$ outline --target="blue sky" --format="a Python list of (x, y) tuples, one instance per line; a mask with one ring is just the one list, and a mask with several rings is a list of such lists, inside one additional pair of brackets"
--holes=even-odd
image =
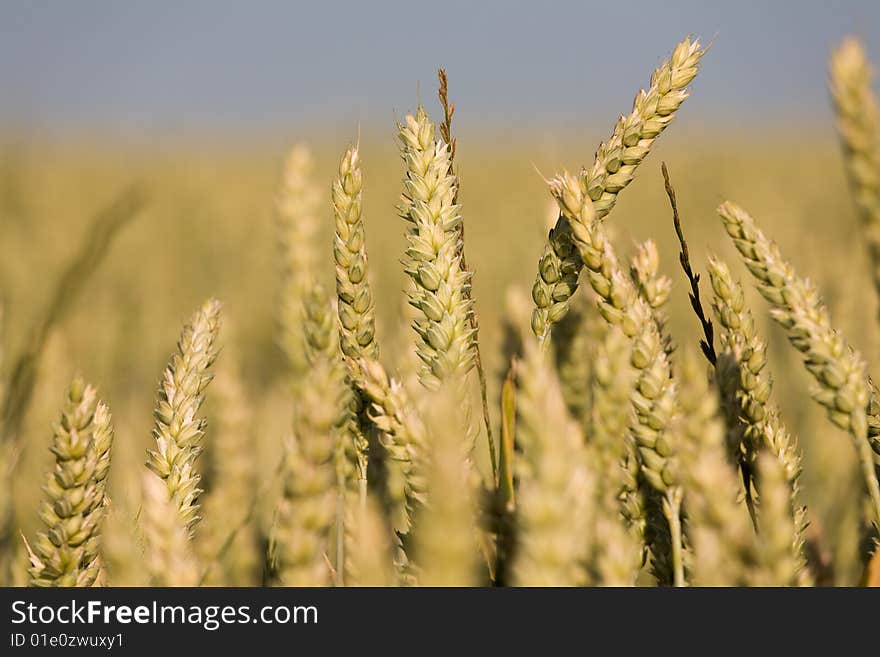
[(688, 111), (708, 121), (730, 117), (827, 118), (826, 63), (829, 50), (845, 33), (862, 35), (875, 62), (880, 66), (880, 2), (756, 1), (577, 1), (519, 2), (442, 0), (434, 2), (283, 2), (279, 0), (244, 2), (181, 0), (177, 2), (1, 0), (0, 9), (0, 124), (42, 129), (94, 129), (141, 135), (166, 129), (262, 132), (295, 124), (387, 121), (413, 106), (418, 94), (434, 96), (436, 66), (446, 66), (463, 123), (503, 126), (600, 117), (626, 109), (638, 87), (647, 83), (650, 71), (684, 34), (692, 33), (714, 42)]

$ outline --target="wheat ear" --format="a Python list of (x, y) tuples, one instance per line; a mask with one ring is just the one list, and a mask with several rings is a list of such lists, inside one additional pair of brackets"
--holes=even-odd
[(179, 510), (173, 499), (169, 498), (168, 491), (162, 480), (145, 471), (142, 478), (142, 491), (143, 495), (141, 521), (146, 549), (144, 554), (146, 570), (152, 586), (196, 586), (199, 581), (200, 566), (191, 541), (185, 526), (179, 521)]
[(367, 415), (380, 432), (379, 440), (391, 460), (400, 466), (403, 480), (401, 494), (392, 493), (388, 497), (398, 501), (398, 508), (392, 512), (394, 529), (401, 534), (409, 533), (412, 515), (425, 503), (427, 493), (425, 476), (428, 445), (425, 426), (401, 383), (390, 378), (380, 363), (373, 360), (361, 360), (359, 380), (363, 394), (368, 403)]
[(638, 482), (638, 457), (628, 433), (633, 411), (630, 401), (635, 392), (636, 376), (630, 361), (631, 353), (630, 342), (618, 326), (607, 326), (603, 337), (597, 348), (591, 370), (590, 386), (592, 407), (589, 427), (587, 433), (589, 454), (599, 481), (596, 494), (595, 554), (593, 558), (596, 581), (605, 585), (632, 585), (641, 565), (646, 519), (644, 506)]
[[(578, 183), (583, 193), (592, 202), (595, 218), (602, 219), (613, 209), (618, 195), (634, 178), (636, 168), (649, 153), (656, 139), (671, 122), (680, 106), (688, 96), (687, 87), (696, 76), (700, 60), (705, 52), (698, 40), (688, 37), (677, 45), (671, 56), (654, 71), (649, 88), (636, 94), (631, 114), (619, 119), (610, 138), (598, 147), (593, 165), (578, 176)], [(547, 245), (538, 265), (538, 275), (532, 290), (535, 306), (532, 319), (532, 328), (541, 343), (547, 340), (551, 329), (567, 312), (570, 298), (574, 294), (583, 265), (579, 252), (572, 244), (571, 230), (564, 213), (560, 213), (558, 220), (550, 232)]]
[(648, 240), (638, 245), (630, 261), (630, 273), (640, 295), (645, 300), (652, 310), (658, 330), (663, 340), (666, 353), (671, 354), (674, 348), (671, 337), (667, 332), (666, 325), (668, 320), (665, 308), (669, 300), (673, 283), (670, 278), (659, 273), (659, 253), (656, 245), (653, 240)]
[(338, 175), (332, 186), (332, 198), (335, 222), (334, 255), (336, 266), (336, 277), (337, 309), (340, 326), (340, 342), (342, 351), (347, 359), (376, 358), (378, 354), (375, 331), (374, 306), (368, 278), (368, 268), (362, 207), (362, 178), (358, 146), (348, 148), (340, 161)]
[(251, 585), (255, 580), (258, 568), (258, 536), (254, 525), (249, 516), (257, 487), (257, 468), (254, 445), (253, 417), (248, 397), (237, 366), (228, 352), (212, 385), (212, 396), (216, 399), (215, 426), (212, 432), (211, 463), (211, 487), (205, 498), (202, 552), (208, 565), (215, 564), (216, 571), (210, 571), (207, 583), (240, 586)]
[(749, 215), (741, 207), (726, 201), (718, 210), (726, 230), (757, 283), (758, 290), (772, 306), (771, 316), (787, 330), (790, 343), (804, 355), (805, 366), (817, 383), (813, 393), (816, 400), (825, 407), (832, 422), (849, 432), (853, 438), (871, 501), (875, 523), (880, 524), (880, 487), (875, 469), (873, 452), (869, 437), (868, 414), (870, 398), (865, 361), (832, 326), (828, 312), (814, 286), (808, 281), (798, 277), (792, 265), (784, 260), (776, 244), (768, 240)]
[(529, 341), (525, 347), (525, 356), (518, 366), (518, 379), (516, 441), (521, 455), (515, 464), (519, 483), (517, 498), (516, 521), (518, 531), (516, 555), (513, 565), (514, 581), (518, 586), (575, 586), (587, 583), (584, 563), (588, 550), (591, 506), (589, 502), (594, 493), (595, 477), (587, 468), (583, 434), (567, 411), (559, 382), (537, 345)]
[(476, 508), (475, 492), (478, 486), (472, 464), (468, 456), (471, 447), (467, 429), (461, 417), (460, 394), (445, 387), (433, 395), (427, 419), (429, 437), (426, 473), (427, 489), (430, 493), (430, 504), (423, 505), (414, 518), (413, 535), (416, 570), (419, 584), (426, 586), (474, 586), (480, 584), (478, 564), (479, 546), (477, 539), (480, 528), (475, 528)]
[(766, 449), (778, 462), (789, 488), (789, 522), (796, 528), (791, 537), (790, 557), (799, 563), (799, 572), (807, 573), (803, 552), (804, 534), (806, 527), (806, 510), (798, 504), (799, 480), (801, 469), (800, 454), (796, 440), (787, 430), (780, 418), (778, 408), (770, 402), (772, 383), (766, 368), (767, 358), (766, 345), (757, 333), (752, 316), (745, 304), (744, 292), (739, 282), (734, 279), (726, 264), (717, 258), (709, 257), (708, 269), (714, 294), (712, 304), (716, 318), (724, 329), (715, 368), (727, 425), (728, 447), (732, 449), (743, 474), (748, 496), (753, 497), (756, 462), (760, 449)]
[(555, 327), (551, 336), (555, 368), (557, 372), (567, 407), (573, 418), (585, 429), (589, 425), (592, 401), (590, 383), (595, 352), (600, 341), (606, 324), (595, 309), (595, 304), (584, 295), (574, 299), (570, 311)]
[(37, 537), (30, 555), (31, 565), (29, 571), (34, 586), (93, 586), (102, 571), (99, 542), (102, 521), (108, 501), (106, 494), (106, 479), (110, 465), (110, 451), (113, 439), (110, 411), (98, 398), (94, 388), (78, 377), (70, 385), (60, 420), (55, 426), (51, 450), (55, 458), (55, 463), (44, 488), (46, 498), (41, 507), (40, 516), (46, 530)]
[(212, 298), (201, 305), (182, 330), (177, 346), (164, 372), (158, 393), (153, 434), (157, 449), (148, 450), (146, 464), (164, 483), (180, 521), (190, 538), (199, 519), (200, 474), (195, 470), (195, 462), (203, 449), (202, 443), (207, 421), (198, 415), (204, 400), (204, 393), (212, 378), (211, 369), (217, 354), (216, 342), (220, 320), (220, 303)]
[(475, 333), (471, 320), (473, 302), (470, 296), (471, 274), (463, 269), (460, 262), (462, 250), (460, 208), (456, 203), (457, 181), (449, 170), (450, 147), (441, 139), (435, 139), (435, 127), (421, 105), (415, 116), (408, 115), (404, 123), (399, 125), (399, 135), (406, 172), (399, 214), (408, 222), (407, 244), (403, 265), (412, 282), (409, 292), (410, 303), (422, 313), (414, 325), (419, 341), (417, 351), (423, 363), (419, 379), (428, 388), (435, 389), (451, 378), (463, 379), (473, 367), (475, 358), (474, 343)]
[(308, 294), (304, 311), (306, 352), (310, 374), (309, 385), (301, 387), (294, 417), (293, 438), (286, 447), (283, 495), (278, 508), (273, 542), (277, 576), (282, 584), (290, 586), (318, 586), (331, 584), (331, 573), (328, 565), (331, 529), (337, 517), (337, 499), (341, 486), (337, 473), (339, 453), (351, 444), (352, 396), (340, 352), (331, 303), (321, 286), (316, 285)]
[[(594, 206), (576, 178), (565, 173), (550, 181), (550, 188), (569, 224), (573, 242), (587, 268), (591, 285), (599, 297), (599, 311), (609, 324), (616, 325), (631, 339), (631, 363), (638, 373), (632, 401), (635, 416), (630, 428), (638, 452), (639, 474), (649, 488), (647, 495), (650, 508), (646, 509), (645, 535), (650, 547), (653, 570), (661, 582), (684, 585), (683, 538), (681, 532), (681, 506), (682, 494), (676, 448), (665, 431), (676, 409), (675, 385), (671, 377), (671, 368), (652, 308), (639, 294), (631, 279), (625, 275), (600, 222), (596, 220)], [(630, 458), (629, 468), (634, 465)]]
[(278, 246), (281, 265), (281, 285), (278, 314), (279, 332), (279, 342), (287, 358), (295, 386), (307, 372), (303, 330), (303, 306), (306, 294), (313, 280), (317, 257), (315, 242), (319, 224), (318, 211), (322, 196), (312, 180), (314, 166), (311, 152), (305, 145), (296, 145), (290, 151), (284, 163), (279, 189), (276, 200), (276, 222)]
[(793, 514), (790, 478), (784, 463), (770, 453), (764, 452), (758, 455), (756, 467), (761, 493), (759, 502), (758, 566), (754, 570), (750, 584), (754, 586), (792, 586), (807, 585), (811, 583), (803, 555), (803, 519), (797, 513)]
[(372, 498), (368, 498), (364, 511), (356, 515), (351, 533), (353, 537), (351, 550), (348, 558), (349, 570), (346, 574), (346, 586), (393, 586), (395, 582), (395, 574), (392, 557), (392, 548), (389, 538), (389, 532), (378, 505)]
[(837, 120), (837, 125), (852, 190), (863, 225), (872, 268), (872, 274), (875, 286), (880, 293), (880, 110), (877, 99), (871, 88), (873, 73), (864, 49), (859, 40), (851, 37), (844, 40), (831, 56), (829, 85)]
[(678, 434), (682, 449), (685, 483), (685, 502), (688, 510), (687, 533), (693, 547), (690, 566), (694, 583), (705, 586), (740, 586), (748, 584), (755, 549), (754, 532), (747, 512), (737, 501), (738, 482), (737, 475), (726, 456), (725, 426), (720, 414), (717, 396), (710, 389), (705, 371), (698, 363), (697, 358), (688, 352), (682, 366), (680, 397), (682, 412), (673, 423), (672, 431)]

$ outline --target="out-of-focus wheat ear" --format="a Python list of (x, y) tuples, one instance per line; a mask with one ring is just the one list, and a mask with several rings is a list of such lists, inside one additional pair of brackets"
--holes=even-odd
[(142, 478), (142, 502), (141, 519), (145, 548), (144, 555), (145, 565), (151, 586), (172, 586), (176, 587), (195, 586), (199, 583), (201, 569), (187, 528), (181, 519), (177, 503), (170, 495), (164, 481), (153, 473), (145, 472)]
[(725, 444), (725, 426), (720, 413), (717, 394), (711, 390), (705, 368), (691, 352), (686, 352), (682, 365), (680, 394), (681, 414), (673, 423), (672, 431), (679, 433), (685, 477), (685, 502), (688, 511), (686, 531), (692, 546), (689, 565), (694, 583), (705, 586), (739, 586), (748, 585), (755, 556), (754, 532), (747, 511), (737, 500), (739, 488), (737, 474), (727, 458)]
[[(131, 495), (119, 494), (113, 497), (112, 503), (108, 508), (103, 526), (101, 544), (101, 555), (106, 568), (108, 586), (150, 586), (150, 575), (143, 566), (143, 560), (141, 556), (145, 551), (145, 540), (141, 512), (140, 479), (135, 486), (130, 487)], [(117, 476), (120, 471), (113, 469)]]
[[(336, 529), (334, 534), (337, 583), (344, 582), (345, 562), (345, 541), (352, 537), (345, 527), (347, 520), (351, 523), (354, 512), (366, 503), (368, 471), (370, 456), (368, 432), (370, 428), (362, 421), (364, 400), (353, 391), (352, 370), (346, 367), (340, 345), (337, 319), (334, 307), (336, 300), (331, 301), (322, 286), (316, 285), (306, 293), (304, 312), (304, 334), (306, 346), (306, 359), (310, 367), (322, 363), (332, 370), (332, 378), (342, 380), (347, 388), (344, 395), (344, 401), (348, 407), (343, 426), (338, 432), (334, 455), (334, 465), (337, 484)], [(300, 390), (295, 399), (295, 418), (299, 415), (308, 416), (311, 412), (304, 393)]]
[[(579, 174), (578, 183), (592, 205), (597, 219), (602, 219), (613, 209), (618, 195), (634, 178), (636, 168), (649, 153), (656, 139), (673, 119), (680, 106), (689, 95), (687, 88), (697, 74), (700, 60), (705, 52), (698, 40), (687, 37), (677, 45), (671, 56), (654, 71), (649, 88), (637, 94), (630, 114), (618, 120), (609, 139), (599, 145), (592, 166)], [(532, 328), (541, 343), (547, 340), (553, 325), (566, 314), (570, 299), (576, 290), (583, 263), (578, 249), (574, 247), (567, 217), (560, 213), (538, 265), (538, 274), (532, 292), (535, 308), (532, 319)]]
[(335, 222), (334, 255), (336, 266), (336, 277), (337, 309), (340, 326), (340, 342), (342, 351), (350, 365), (360, 358), (377, 358), (378, 348), (375, 338), (375, 325), (373, 300), (368, 278), (368, 264), (365, 240), (364, 220), (362, 214), (362, 177), (358, 146), (352, 146), (347, 149), (341, 160), (337, 177), (332, 186), (332, 198)]
[(211, 585), (246, 586), (257, 583), (259, 566), (258, 534), (250, 515), (258, 483), (251, 403), (245, 390), (238, 367), (228, 351), (219, 368), (212, 386), (212, 395), (216, 401), (214, 417), (216, 421), (212, 434), (211, 449), (209, 453), (211, 469), (211, 486), (206, 495), (203, 507), (204, 511), (198, 550), (209, 569), (204, 583)]
[(607, 326), (601, 341), (596, 350), (589, 383), (591, 402), (590, 424), (587, 431), (588, 453), (598, 478), (594, 532), (594, 552), (590, 559), (598, 583), (613, 586), (632, 585), (643, 561), (645, 522), (645, 510), (638, 482), (638, 465), (637, 454), (628, 428), (633, 419), (631, 402), (636, 382), (635, 371), (630, 362), (630, 342), (618, 326)]
[(536, 343), (530, 342), (525, 345), (525, 359), (518, 365), (517, 426), (516, 441), (519, 448), (516, 471), (519, 484), (516, 510), (517, 544), (513, 567), (514, 583), (519, 586), (575, 586), (587, 584), (587, 578), (584, 563), (592, 537), (588, 533), (591, 523), (593, 489), (596, 483), (594, 473), (588, 470), (582, 432), (567, 410), (559, 381)]
[(56, 279), (50, 300), (47, 306), (25, 333), (27, 337), (24, 347), (12, 360), (4, 397), (0, 403), (0, 441), (10, 440), (19, 443), (22, 439), (21, 425), (28, 409), (36, 384), (39, 361), (45, 349), (52, 329), (76, 306), (76, 302), (92, 277), (111, 250), (112, 245), (122, 229), (137, 216), (144, 206), (147, 197), (143, 190), (135, 186), (124, 190), (107, 206), (95, 214), (75, 254)]
[(288, 360), (294, 385), (299, 386), (308, 369), (304, 347), (303, 322), (303, 307), (306, 293), (312, 285), (318, 260), (316, 238), (319, 225), (319, 211), (322, 195), (313, 180), (313, 159), (310, 149), (299, 143), (291, 149), (284, 163), (276, 199), (276, 227), (281, 269), (281, 284), (277, 319), (279, 326), (278, 341)]
[(876, 288), (880, 293), (880, 110), (877, 98), (872, 90), (873, 72), (862, 44), (857, 38), (847, 37), (831, 55), (829, 85), (837, 120), (837, 125), (853, 195), (864, 227), (864, 234), (871, 262), (873, 279)]
[(399, 210), (407, 225), (408, 246), (403, 257), (404, 268), (412, 283), (409, 290), (410, 302), (421, 314), (413, 325), (418, 337), (417, 352), (423, 363), (419, 378), (427, 388), (436, 389), (452, 378), (463, 380), (475, 365), (474, 330), (471, 320), (473, 302), (470, 296), (471, 274), (461, 267), (462, 242), (459, 227), (461, 220), (460, 206), (456, 204), (457, 180), (449, 171), (449, 146), (441, 139), (435, 138), (435, 127), (421, 105), (415, 116), (410, 115), (398, 126), (402, 154), (406, 167), (403, 193)]
[(766, 345), (757, 333), (754, 320), (745, 303), (744, 292), (740, 283), (734, 279), (726, 264), (717, 258), (709, 257), (708, 269), (714, 294), (712, 304), (715, 315), (723, 329), (716, 361), (716, 382), (721, 393), (722, 409), (726, 417), (728, 448), (741, 469), (748, 499), (761, 495), (756, 488), (755, 463), (760, 450), (765, 449), (778, 460), (789, 486), (790, 522), (794, 522), (796, 530), (791, 546), (793, 558), (800, 564), (799, 570), (806, 578), (807, 572), (803, 551), (804, 533), (806, 529), (806, 510), (799, 503), (798, 498), (801, 461), (797, 441), (787, 430), (780, 418), (778, 409), (770, 400), (772, 382), (766, 367), (767, 360)]
[(45, 499), (39, 512), (45, 530), (39, 534), (30, 553), (30, 577), (33, 586), (92, 586), (101, 574), (100, 543), (101, 524), (109, 501), (106, 496), (106, 479), (109, 469), (113, 430), (108, 406), (98, 400), (96, 390), (77, 377), (70, 385), (60, 419), (54, 428), (52, 451), (56, 461), (44, 487)]
[(294, 415), (293, 438), (286, 447), (283, 494), (278, 508), (273, 542), (278, 583), (289, 586), (318, 586), (331, 584), (330, 534), (337, 519), (337, 502), (341, 487), (346, 484), (338, 479), (339, 452), (352, 446), (352, 393), (341, 357), (331, 302), (322, 287), (316, 285), (308, 294), (304, 311), (306, 351), (309, 368), (309, 384), (299, 390), (297, 407)]
[(594, 300), (582, 295), (574, 299), (569, 313), (552, 328), (551, 339), (555, 366), (569, 412), (584, 430), (588, 426), (591, 409), (590, 387), (591, 365), (594, 359), (594, 355), (606, 324), (597, 312)]
[(651, 239), (639, 244), (631, 260), (630, 273), (640, 295), (652, 309), (656, 323), (664, 344), (664, 349), (669, 356), (674, 349), (673, 340), (665, 328), (668, 320), (665, 307), (668, 303), (672, 287), (672, 282), (670, 278), (659, 273), (659, 254), (655, 243)]
[(800, 520), (797, 514), (801, 509), (792, 510), (790, 484), (784, 464), (769, 452), (762, 452), (758, 457), (756, 467), (760, 489), (758, 549), (758, 557), (750, 584), (754, 586), (788, 586), (809, 585), (809, 578), (806, 573), (802, 551), (804, 542), (801, 529), (797, 526)]
[(784, 260), (776, 244), (770, 241), (743, 209), (731, 202), (724, 202), (718, 211), (726, 230), (755, 280), (759, 291), (771, 305), (771, 315), (788, 333), (789, 341), (804, 357), (805, 366), (815, 380), (814, 398), (825, 407), (832, 422), (850, 433), (854, 441), (871, 502), (874, 523), (880, 524), (880, 488), (875, 467), (875, 450), (880, 450), (875, 437), (873, 447), (868, 418), (872, 405), (865, 361), (833, 327), (827, 310), (814, 286), (807, 280), (799, 277), (790, 263)]
[(364, 511), (355, 515), (351, 532), (352, 538), (347, 561), (348, 570), (345, 577), (346, 586), (377, 586), (386, 587), (395, 585), (396, 577), (389, 529), (381, 513), (378, 503), (373, 498), (368, 498)]
[(475, 586), (485, 583), (480, 576), (479, 552), (476, 497), (479, 484), (469, 457), (470, 443), (457, 394), (444, 387), (433, 395), (427, 419), (429, 433), (426, 474), (427, 489), (430, 503), (422, 506), (415, 515), (413, 528), (414, 558), (413, 571), (416, 575), (418, 584), (425, 586)]
[(220, 302), (211, 298), (198, 308), (183, 328), (175, 351), (172, 355), (163, 374), (158, 393), (157, 404), (154, 412), (155, 424), (152, 437), (156, 440), (156, 449), (148, 450), (146, 465), (164, 482), (172, 502), (187, 533), (191, 538), (199, 519), (200, 475), (195, 468), (196, 460), (203, 450), (202, 442), (205, 432), (206, 420), (198, 414), (203, 403), (206, 389), (212, 379), (211, 368), (216, 358), (218, 349), (216, 342), (220, 323)]
[[(609, 324), (618, 326), (630, 341), (630, 361), (637, 373), (637, 381), (631, 400), (634, 415), (629, 431), (634, 439), (635, 459), (630, 455), (627, 464), (629, 486), (635, 483), (642, 492), (645, 514), (644, 533), (649, 553), (652, 572), (661, 584), (684, 585), (683, 538), (681, 531), (682, 503), (681, 475), (675, 439), (666, 430), (676, 410), (676, 393), (669, 360), (651, 307), (639, 294), (632, 280), (624, 271), (609, 241), (603, 225), (597, 221), (594, 206), (574, 176), (565, 172), (549, 182), (550, 189), (571, 229), (572, 239), (588, 272), (589, 281), (599, 298), (599, 312)], [(636, 505), (632, 505), (633, 517), (640, 518)]]

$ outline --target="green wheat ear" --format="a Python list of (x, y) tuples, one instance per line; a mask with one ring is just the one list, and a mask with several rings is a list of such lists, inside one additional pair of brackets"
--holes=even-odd
[(99, 546), (101, 525), (108, 500), (105, 493), (113, 434), (109, 409), (98, 397), (94, 388), (78, 378), (71, 382), (59, 422), (55, 426), (51, 450), (56, 460), (44, 489), (46, 497), (39, 514), (46, 530), (35, 541), (30, 557), (31, 583), (36, 586), (91, 586), (96, 582), (102, 569)]

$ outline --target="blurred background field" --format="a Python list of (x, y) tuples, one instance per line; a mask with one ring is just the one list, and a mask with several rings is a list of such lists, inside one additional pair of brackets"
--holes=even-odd
[[(68, 18), (80, 38), (65, 42), (49, 16), (23, 6), (5, 7), (4, 25), (30, 63), (13, 75), (14, 63), (4, 56), (3, 79), (17, 81), (0, 109), (0, 295), (3, 300), (3, 375), (43, 313), (60, 270), (74, 256), (94, 214), (134, 183), (148, 200), (119, 237), (69, 316), (52, 332), (24, 426), (25, 447), (14, 484), (17, 524), (31, 536), (40, 522), (35, 512), (50, 459), (50, 433), (68, 382), (76, 373), (94, 383), (114, 411), (116, 437), (110, 495), (127, 514), (135, 509), (139, 476), (149, 442), (154, 394), (182, 323), (203, 299), (220, 298), (224, 314), (219, 369), (234, 363), (241, 369), (252, 409), (262, 473), (267, 480), (279, 454), (290, 417), (283, 358), (275, 337), (276, 302), (280, 284), (273, 207), (285, 152), (299, 142), (314, 150), (316, 183), (325, 191), (322, 274), (332, 284), (330, 183), (345, 146), (360, 138), (369, 260), (383, 362), (412, 347), (411, 334), (401, 330), (404, 226), (396, 211), (404, 170), (394, 141), (394, 120), (414, 109), (419, 96), (438, 120), (433, 73), (437, 65), (447, 65), (460, 124), (457, 155), (468, 256), (481, 325), (480, 341), (489, 374), (490, 400), (497, 407), (505, 292), (512, 286), (530, 290), (554, 209), (541, 177), (588, 164), (649, 71), (683, 34), (705, 28), (707, 40), (717, 36), (692, 94), (609, 218), (617, 247), (628, 255), (635, 243), (650, 238), (658, 242), (663, 270), (676, 283), (670, 305), (671, 333), (679, 347), (696, 348), (700, 328), (689, 307), (659, 163), (667, 162), (682, 213), (693, 265), (704, 274), (707, 253), (722, 254), (750, 290), (750, 304), (769, 343), (775, 394), (804, 454), (803, 501), (809, 506), (812, 529), (835, 557), (837, 583), (852, 584), (862, 568), (857, 560), (862, 483), (849, 439), (806, 399), (811, 382), (753, 291), (714, 210), (725, 198), (748, 209), (801, 273), (819, 285), (835, 322), (879, 371), (878, 309), (826, 97), (825, 60), (830, 48), (850, 28), (868, 25), (866, 40), (875, 60), (880, 52), (876, 14), (870, 3), (849, 3), (838, 13), (805, 2), (802, 9), (767, 9), (766, 21), (759, 3), (728, 11), (684, 2), (660, 21), (637, 2), (633, 8), (598, 13), (589, 31), (590, 8), (547, 7), (531, 42), (523, 36), (532, 12), (477, 11), (474, 26), (461, 6), (465, 34), (461, 53), (448, 44), (425, 46), (412, 34), (398, 42), (400, 66), (380, 47), (359, 67), (357, 54), (435, 13), (382, 8), (367, 26), (383, 30), (369, 39), (345, 44), (357, 15), (326, 42), (328, 57), (314, 57), (316, 73), (303, 75), (303, 52), (288, 58), (282, 45), (268, 70), (255, 69), (256, 82), (245, 84), (249, 55), (230, 45), (228, 60), (240, 62), (203, 79), (204, 105), (195, 90), (180, 101), (183, 119), (175, 127), (173, 98), (152, 99), (138, 112), (152, 81), (151, 69), (133, 69), (145, 81), (139, 97), (110, 60), (96, 67), (91, 86), (84, 73), (65, 79), (64, 48), (97, 33), (107, 40), (73, 57), (70, 71), (95, 59), (105, 45), (118, 17), (111, 11), (104, 28), (97, 27), (101, 3)], [(631, 25), (636, 46), (628, 52), (604, 36), (596, 46), (573, 42), (579, 31), (585, 40), (603, 24)], [(57, 48), (39, 59), (36, 45), (27, 46), (15, 26), (48, 27)], [(228, 95), (259, 95), (261, 80), (288, 90), (256, 101), (224, 105), (217, 89)], [(531, 88), (511, 71), (528, 59), (524, 76), (568, 61)], [(483, 69), (501, 64), (510, 39), (522, 44), (512, 63), (494, 80)], [(291, 40), (312, 20), (329, 36), (334, 26), (302, 9)], [(793, 21), (774, 60), (771, 35), (786, 19)], [(163, 42), (161, 29), (133, 45), (140, 52)], [(53, 100), (94, 95), (100, 100), (70, 101), (66, 114)], [(47, 75), (42, 87), (21, 83), (28, 76)], [(194, 27), (195, 10), (183, 11), (182, 25)], [(481, 46), (479, 25), (494, 24)], [(169, 96), (188, 87), (183, 74)], [(155, 56), (158, 70), (174, 51)], [(564, 34), (556, 52), (552, 26)], [(227, 10), (225, 24), (234, 23), (238, 10)], [(107, 531), (124, 534), (125, 521)], [(291, 106), (300, 114), (279, 118)]]
[[(283, 355), (275, 342), (275, 310), (280, 276), (272, 207), (286, 144), (249, 150), (202, 144), (172, 152), (77, 144), (20, 144), (4, 146), (0, 199), (7, 354), (15, 354), (32, 322), (45, 307), (58, 273), (76, 251), (92, 215), (130, 183), (140, 183), (147, 195), (146, 207), (122, 233), (67, 320), (54, 332), (40, 366), (37, 392), (23, 428), (28, 440), (14, 494), (22, 528), (35, 529), (42, 476), (49, 464), (50, 429), (69, 379), (78, 372), (97, 384), (115, 413), (117, 434), (111, 483), (116, 499), (134, 497), (150, 433), (152, 408), (159, 377), (184, 319), (201, 300), (215, 294), (225, 305), (220, 362), (237, 360), (255, 408), (254, 431), (267, 473), (277, 460), (291, 409), (285, 394)], [(611, 220), (618, 248), (626, 254), (636, 242), (652, 237), (659, 245), (664, 271), (676, 281), (671, 304), (671, 329), (677, 343), (693, 349), (699, 329), (687, 303), (687, 285), (678, 268), (676, 243), (658, 164), (665, 160), (673, 176), (695, 267), (702, 267), (707, 253), (720, 253), (743, 276), (714, 211), (721, 199), (735, 199), (751, 210), (798, 268), (816, 280), (845, 334), (875, 363), (877, 309), (832, 127), (816, 126), (806, 142), (803, 132), (754, 133), (732, 140), (689, 126), (686, 118), (661, 143), (623, 196)], [(521, 134), (514, 143), (460, 137), (459, 150), (468, 259), (475, 271), (475, 296), (481, 321), (481, 342), (489, 373), (501, 373), (501, 324), (506, 290), (513, 285), (529, 290), (553, 208), (539, 174), (588, 162), (601, 133), (591, 125), (569, 140), (543, 141)], [(815, 527), (854, 569), (859, 512), (850, 506), (861, 483), (846, 435), (827, 423), (816, 406), (805, 403), (809, 383), (779, 329), (769, 321), (763, 301), (754, 294), (750, 300), (768, 338), (776, 391), (787, 421), (802, 441), (805, 463), (804, 490)], [(391, 139), (362, 135), (368, 248), (376, 298), (380, 352), (391, 362), (412, 344), (410, 334), (401, 335), (403, 221), (395, 213), (403, 168)], [(315, 142), (316, 176), (327, 191), (323, 276), (332, 285), (329, 185), (338, 155), (353, 136), (344, 135)], [(491, 400), (499, 398), (499, 378), (490, 379)]]

